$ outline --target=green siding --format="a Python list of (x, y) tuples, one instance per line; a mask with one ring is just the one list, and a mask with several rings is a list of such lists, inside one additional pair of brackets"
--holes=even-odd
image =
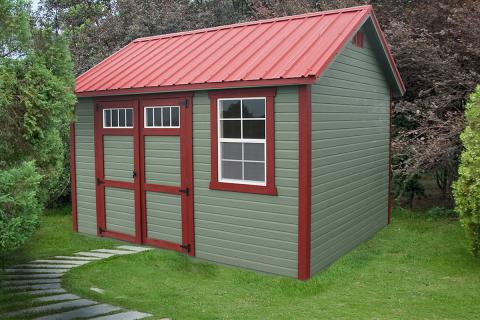
[(196, 255), (201, 258), (231, 265), (295, 277), (297, 276), (298, 189), (298, 90), (296, 86), (278, 88), (275, 104), (275, 172), (278, 196), (257, 195), (244, 193), (210, 190), (208, 186), (210, 181), (210, 104), (207, 92), (195, 92), (193, 100), (193, 127), (195, 226)]
[(177, 195), (173, 195), (169, 194), (152, 192), (146, 192), (147, 221), (148, 237), (150, 238), (168, 241), (181, 244), (182, 242), (181, 206), (181, 197)]
[(94, 140), (94, 129), (93, 122), (94, 115), (92, 98), (80, 98), (76, 108), (75, 141), (76, 180), (77, 198), (77, 206), (78, 228), (79, 232), (96, 235), (97, 231), (96, 220), (96, 205), (95, 182)]
[(349, 43), (337, 57), (324, 74), (312, 88), (312, 220), (311, 273), (316, 273), (359, 244), (387, 224), (388, 188), (389, 90), (382, 68), (367, 36), (363, 48), (358, 48)]
[(180, 138), (177, 136), (145, 136), (145, 175), (147, 183), (176, 186), (180, 186), (181, 182), (180, 169)]
[(104, 175), (106, 180), (110, 180), (128, 182), (133, 182), (134, 160), (133, 136), (104, 136)]
[(135, 209), (134, 190), (106, 187), (105, 190), (105, 201), (106, 227), (107, 231), (113, 231), (135, 236)]

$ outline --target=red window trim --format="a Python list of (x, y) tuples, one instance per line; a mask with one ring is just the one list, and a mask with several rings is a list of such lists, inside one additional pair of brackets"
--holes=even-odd
[[(217, 190), (259, 194), (270, 195), (277, 196), (277, 191), (275, 181), (275, 153), (274, 128), (275, 124), (274, 119), (274, 98), (276, 94), (276, 88), (250, 88), (248, 89), (242, 89), (222, 90), (209, 92), (210, 104), (211, 151), (211, 180), (209, 188), (213, 190)], [(266, 185), (264, 186), (245, 184), (228, 183), (218, 181), (218, 159), (217, 116), (217, 103), (218, 99), (227, 98), (247, 98), (250, 97), (266, 97), (266, 152), (267, 156), (266, 163)]]

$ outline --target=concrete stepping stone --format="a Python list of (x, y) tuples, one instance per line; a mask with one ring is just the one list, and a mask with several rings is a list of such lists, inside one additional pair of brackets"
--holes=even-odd
[(62, 264), (77, 265), (81, 265), (86, 264), (91, 262), (93, 261), (85, 261), (67, 260), (36, 260), (29, 263), (33, 263), (56, 264), (64, 265)]
[[(106, 304), (100, 304), (92, 306), (78, 309), (74, 310), (36, 318), (33, 320), (62, 320), (81, 319), (90, 318), (95, 316), (102, 315), (116, 311), (121, 310), (120, 307), (113, 306)], [(78, 299), (74, 301), (79, 301)]]
[(108, 253), (106, 254), (123, 255), (137, 253), (134, 251), (125, 250), (107, 249), (98, 249), (91, 252)]
[[(92, 300), (84, 299), (76, 300), (58, 303), (39, 306), (6, 313), (3, 314), (4, 317), (13, 317), (26, 314), (30, 314), (60, 310), (68, 308), (78, 308), (93, 305), (98, 303)], [(58, 319), (64, 319), (63, 317)]]
[(63, 301), (80, 299), (82, 297), (80, 297), (76, 295), (67, 293), (67, 294), (54, 295), (52, 296), (41, 297), (33, 299), (33, 301), (38, 302), (54, 302)]
[(70, 269), (66, 269), (46, 268), (42, 268), (44, 269), (38, 268), (28, 268), (22, 269), (18, 268), (20, 269), (6, 269), (5, 272), (12, 273), (60, 273), (62, 274), (68, 271)]
[(52, 258), (58, 259), (73, 260), (90, 261), (94, 261), (99, 260), (102, 258), (90, 257), (85, 257), (67, 256), (55, 256)]
[(4, 289), (9, 290), (37, 290), (54, 289), (61, 288), (60, 283), (48, 283), (46, 284), (34, 284), (26, 285), (12, 286), (4, 287)]
[(14, 269), (20, 268), (45, 268), (64, 269), (68, 269), (73, 268), (79, 266), (77, 265), (72, 265), (74, 264), (69, 265), (63, 264), (59, 265), (49, 264), (40, 264), (31, 263), (27, 264), (24, 264), (15, 266)]
[(94, 257), (103, 259), (104, 258), (108, 258), (114, 256), (115, 254), (100, 253), (92, 252), (78, 252), (80, 253), (75, 253), (75, 255), (81, 256)]
[(19, 292), (19, 294), (38, 295), (44, 295), (55, 294), (66, 293), (66, 290), (65, 290), (61, 288), (59, 289), (55, 289), (37, 290), (27, 291)]
[(2, 285), (7, 286), (23, 285), (28, 284), (38, 284), (55, 283), (59, 283), (61, 282), (61, 278), (55, 278), (51, 279), (36, 279), (16, 280), (12, 280), (2, 281)]
[(118, 313), (116, 314), (103, 316), (92, 318), (92, 320), (134, 320), (147, 318), (152, 316), (151, 314), (143, 313), (135, 311), (127, 311), (129, 312)]
[(14, 274), (2, 275), (1, 279), (46, 279), (61, 278), (63, 274), (57, 274), (53, 273), (45, 274), (36, 273), (32, 274)]
[(146, 247), (141, 247), (125, 245), (124, 245), (116, 247), (116, 248), (121, 249), (133, 251), (137, 252), (141, 252), (151, 250), (153, 249)]

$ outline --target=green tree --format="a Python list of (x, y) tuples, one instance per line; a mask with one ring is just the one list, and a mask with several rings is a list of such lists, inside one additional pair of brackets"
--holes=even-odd
[(471, 251), (476, 256), (480, 256), (480, 84), (471, 95), (469, 101), (466, 106), (465, 117), (466, 125), (461, 137), (464, 149), (461, 155), (459, 170), (459, 178), (454, 184), (455, 209), (459, 214), (463, 225), (471, 242)]
[[(66, 172), (66, 138), (68, 134), (68, 126), (73, 116), (73, 107), (76, 101), (73, 92), (74, 83), (73, 66), (65, 39), (47, 26), (36, 24), (30, 17), (29, 4), (21, 0), (0, 0), (0, 11), (2, 15), (0, 26), (1, 52), (7, 53), (0, 56), (0, 184), (4, 184), (0, 189), (0, 251), (20, 245), (31, 234), (33, 222), (43, 206), (63, 192), (68, 183), (69, 178)], [(16, 233), (18, 238), (10, 239)]]

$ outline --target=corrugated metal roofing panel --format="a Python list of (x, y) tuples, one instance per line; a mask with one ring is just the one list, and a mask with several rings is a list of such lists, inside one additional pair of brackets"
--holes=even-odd
[(370, 6), (359, 7), (305, 14), (178, 33), (137, 39), (77, 78), (76, 91), (77, 95), (92, 95), (96, 92), (115, 94), (115, 90), (122, 92), (134, 89), (146, 89), (177, 88), (178, 90), (201, 86), (208, 88), (210, 83), (212, 88), (224, 84), (246, 85), (261, 82), (264, 86), (270, 83), (303, 83), (307, 81), (314, 81), (343, 45), (369, 16), (374, 19)]

